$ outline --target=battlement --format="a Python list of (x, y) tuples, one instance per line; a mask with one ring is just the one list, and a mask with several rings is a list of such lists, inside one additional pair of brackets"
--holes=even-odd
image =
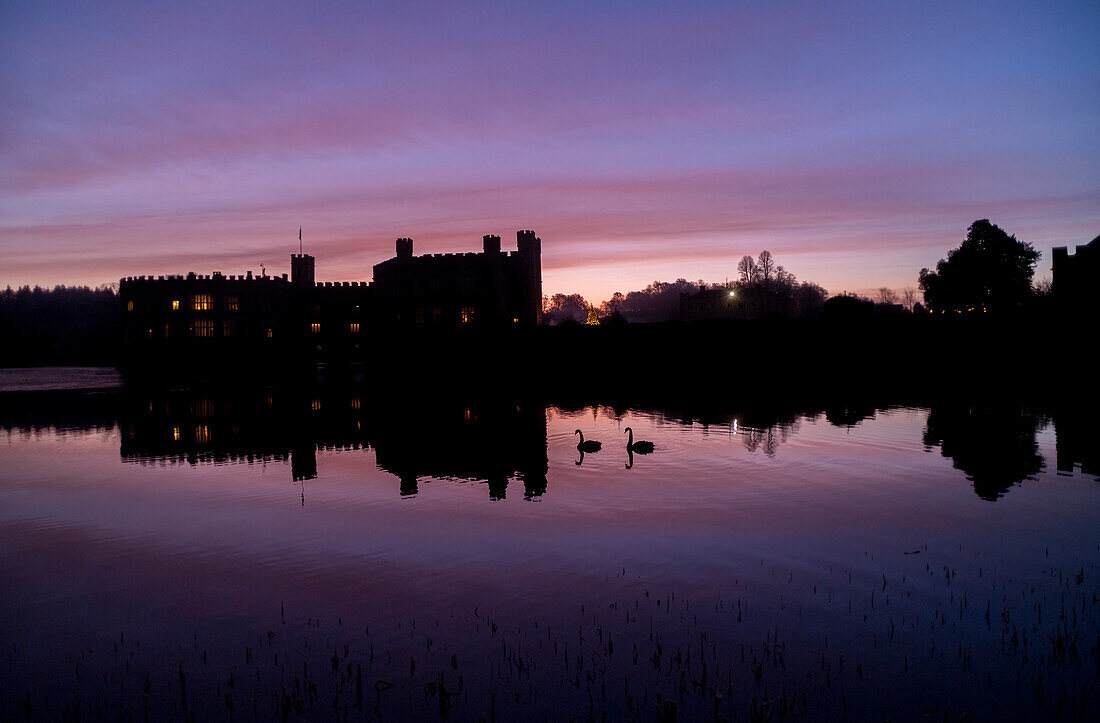
[(237, 284), (243, 283), (256, 285), (265, 284), (278, 284), (289, 283), (289, 278), (286, 273), (279, 276), (258, 275), (254, 276), (250, 270), (247, 274), (235, 275), (226, 275), (221, 272), (215, 272), (207, 275), (191, 272), (185, 275), (143, 275), (120, 278), (120, 284), (145, 284), (169, 282), (183, 282), (187, 284), (192, 284), (212, 282), (219, 284), (224, 284), (230, 282)]
[(316, 288), (366, 288), (371, 286), (371, 282), (350, 281), (345, 281), (341, 282), (316, 282), (315, 284)]

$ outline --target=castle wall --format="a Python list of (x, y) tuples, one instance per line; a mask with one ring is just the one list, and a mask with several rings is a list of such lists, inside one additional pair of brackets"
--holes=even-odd
[(303, 253), (291, 255), (291, 275), (268, 276), (209, 274), (128, 277), (119, 281), (126, 362), (140, 365), (160, 361), (204, 366), (238, 357), (358, 357), (368, 351), (371, 331), (386, 328), (534, 327), (541, 319), (541, 241), (530, 231), (519, 231), (516, 251), (501, 252), (499, 236), (485, 236), (483, 253), (413, 255), (412, 239), (397, 239), (395, 257), (374, 266), (374, 282), (315, 282), (314, 257)]

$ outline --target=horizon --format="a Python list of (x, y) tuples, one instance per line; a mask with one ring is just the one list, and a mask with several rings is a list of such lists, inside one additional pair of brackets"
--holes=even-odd
[(650, 3), (540, 7), (524, 3), (465, 7), (418, 3), (395, 6), (202, 5), (10, 6), (0, 7), (0, 82), (5, 89), (0, 154), (1, 286), (101, 285), (127, 276), (287, 270), (303, 227), (304, 250), (317, 258), (317, 281), (371, 280), (371, 266), (392, 257), (395, 238), (412, 237), (416, 254), (480, 251), (483, 234), (499, 234), (505, 251), (513, 247), (516, 229), (530, 228), (543, 239), (543, 293), (578, 293), (594, 304), (659, 281), (735, 279), (738, 259), (767, 250), (800, 281), (816, 282), (833, 294), (917, 286), (917, 274), (963, 242), (968, 225), (984, 217), (1041, 252), (1035, 280), (1050, 278), (1051, 247), (1083, 245), (1100, 233), (1100, 145), (1097, 141), (1100, 7), (1088, 3), (1028, 4), (936, 3), (909, 8), (869, 3), (795, 5), (702, 3), (668, 8)]

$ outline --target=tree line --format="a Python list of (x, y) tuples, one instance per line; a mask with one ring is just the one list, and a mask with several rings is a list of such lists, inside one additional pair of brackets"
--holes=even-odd
[(935, 313), (1007, 313), (1051, 294), (1051, 281), (1034, 284), (1034, 270), (1041, 254), (1030, 244), (1019, 240), (985, 218), (972, 223), (962, 244), (937, 263), (935, 270), (920, 269), (917, 286), (908, 286), (900, 290), (880, 286), (871, 298), (843, 292), (828, 299), (827, 290), (812, 282), (800, 282), (765, 249), (757, 257), (743, 256), (737, 266), (738, 278), (734, 283), (711, 283), (680, 278), (673, 282), (655, 281), (642, 290), (613, 294), (612, 298), (593, 305), (579, 294), (558, 293), (543, 299), (544, 325), (620, 322), (660, 322), (681, 318), (681, 295), (690, 295), (706, 289), (730, 289), (740, 303), (738, 315), (744, 318), (782, 317), (793, 318), (816, 316), (831, 307), (848, 313), (855, 309), (868, 312), (877, 309), (896, 312)]
[(744, 256), (738, 266), (739, 278), (733, 282), (689, 281), (681, 277), (672, 282), (655, 281), (643, 289), (623, 293), (618, 291), (598, 305), (590, 303), (579, 294), (555, 294), (543, 299), (543, 323), (548, 325), (628, 322), (635, 323), (671, 321), (681, 318), (681, 296), (694, 294), (704, 290), (726, 289), (733, 292), (741, 305), (739, 309), (745, 318), (759, 318), (764, 316), (805, 317), (821, 313), (827, 293), (825, 289), (812, 282), (802, 282), (776, 262), (772, 254), (764, 249), (758, 257)]
[(0, 365), (13, 366), (49, 363), (59, 364), (110, 363), (115, 359), (120, 336), (119, 301), (115, 285), (108, 284), (97, 287), (59, 285), (49, 289), (38, 286), (13, 289), (9, 286), (0, 293), (0, 338), (5, 342), (0, 347)]

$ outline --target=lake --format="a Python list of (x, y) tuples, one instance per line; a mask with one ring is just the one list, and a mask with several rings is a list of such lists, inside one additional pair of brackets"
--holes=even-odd
[[(106, 369), (0, 370), (0, 718), (490, 719), (797, 720), (845, 719), (1095, 719), (1100, 668), (1100, 483), (1095, 410), (1081, 401), (1029, 406), (1001, 398), (976, 402), (956, 398), (914, 406), (868, 402), (809, 405), (706, 399), (673, 407), (611, 400), (556, 400), (502, 392), (410, 393), (362, 378), (304, 384), (135, 385)], [(649, 454), (628, 453), (626, 428), (655, 447)], [(581, 454), (577, 429), (603, 449)]]

